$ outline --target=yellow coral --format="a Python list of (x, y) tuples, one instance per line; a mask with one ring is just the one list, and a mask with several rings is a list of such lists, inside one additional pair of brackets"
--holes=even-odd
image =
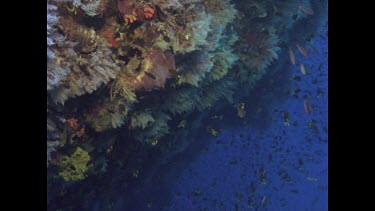
[(87, 151), (86, 151), (79, 147), (77, 147), (75, 151), (71, 156), (67, 156), (65, 155), (60, 157), (58, 161), (57, 165), (60, 171), (59, 174), (65, 181), (75, 181), (85, 179), (86, 175), (87, 170), (93, 165), (87, 165), (91, 158), (90, 157), (90, 156)]

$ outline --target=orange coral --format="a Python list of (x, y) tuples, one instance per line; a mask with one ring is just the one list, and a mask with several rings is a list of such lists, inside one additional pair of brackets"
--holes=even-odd
[(145, 7), (147, 8), (144, 8), (143, 13), (144, 11), (144, 16), (149, 19), (152, 18), (153, 18), (154, 13), (154, 9), (149, 7)]
[(101, 37), (107, 40), (113, 47), (117, 48), (119, 46), (118, 43), (114, 37), (114, 33), (113, 29), (109, 29), (105, 31), (103, 31), (100, 33), (100, 37)]
[(83, 127), (82, 129), (77, 132), (76, 131), (76, 135), (79, 137), (82, 137), (85, 133), (85, 128)]
[(78, 120), (75, 118), (71, 118), (64, 121), (70, 126), (68, 127), (70, 127), (75, 130), (77, 129), (79, 125), (78, 124)]
[(137, 20), (137, 14), (133, 11), (132, 15), (127, 14), (123, 16), (126, 22), (127, 22), (131, 24)]

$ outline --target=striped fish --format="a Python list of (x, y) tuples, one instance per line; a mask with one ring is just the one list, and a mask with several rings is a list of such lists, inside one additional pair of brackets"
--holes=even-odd
[(301, 73), (305, 75), (307, 74), (307, 69), (304, 64), (302, 64), (300, 65)]
[(299, 9), (303, 12), (308, 15), (313, 15), (314, 14), (313, 10), (304, 6), (300, 5), (299, 4)]
[(289, 47), (288, 46), (289, 52), (289, 56), (292, 64), (295, 65), (296, 64), (296, 60), (293, 50)]
[(298, 44), (296, 44), (296, 46), (301, 54), (306, 57), (307, 55), (308, 57), (308, 54), (306, 50)]

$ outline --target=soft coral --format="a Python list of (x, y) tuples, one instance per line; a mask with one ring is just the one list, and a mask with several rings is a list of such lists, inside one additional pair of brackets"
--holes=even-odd
[[(167, 79), (171, 77), (170, 70), (175, 68), (175, 62), (173, 54), (169, 51), (163, 52), (157, 49), (153, 49), (148, 55), (146, 59), (143, 63), (144, 67), (144, 71), (150, 74), (141, 74), (137, 79), (135, 86), (136, 89), (139, 89), (143, 87), (146, 91), (150, 91), (158, 88), (163, 87)], [(147, 75), (151, 75), (155, 76), (155, 79)]]

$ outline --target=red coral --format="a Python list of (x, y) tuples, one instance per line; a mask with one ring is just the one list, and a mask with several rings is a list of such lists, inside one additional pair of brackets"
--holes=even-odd
[(167, 79), (171, 77), (170, 70), (175, 68), (175, 62), (173, 54), (169, 51), (163, 52), (157, 49), (153, 49), (149, 54), (146, 59), (151, 63), (151, 67), (147, 70), (144, 71), (148, 73), (146, 73), (138, 79), (135, 83), (135, 89), (139, 89), (143, 87), (145, 91), (149, 91), (163, 87)]
[(243, 38), (245, 42), (244, 43), (244, 53), (249, 57), (250, 65), (250, 66), (262, 69), (269, 65), (270, 62), (274, 59), (275, 55), (273, 52), (275, 52), (274, 45), (274, 37), (272, 37), (269, 33), (263, 32), (254, 31), (250, 31), (245, 33)]
[(64, 121), (70, 126), (68, 127), (71, 127), (73, 129), (77, 129), (79, 125), (78, 124), (78, 120), (75, 118), (71, 118)]
[(113, 47), (117, 48), (119, 46), (117, 41), (115, 40), (114, 35), (114, 29), (110, 28), (106, 30), (104, 30), (98, 35), (101, 37), (107, 40)]
[(149, 7), (145, 7), (147, 8), (144, 8), (143, 13), (144, 11), (144, 16), (149, 19), (152, 18), (153, 18), (154, 14), (154, 9)]

